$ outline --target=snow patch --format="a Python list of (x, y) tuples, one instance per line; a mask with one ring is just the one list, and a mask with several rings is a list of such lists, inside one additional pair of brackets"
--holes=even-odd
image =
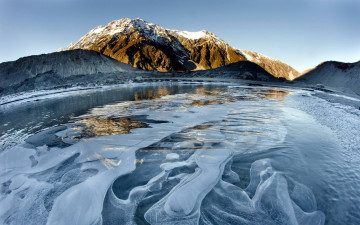
[(294, 80), (295, 77), (294, 76), (291, 70), (289, 73), (289, 78), (288, 76), (289, 80)]
[(100, 25), (102, 26), (99, 26), (91, 30), (90, 33), (98, 34), (99, 33), (103, 31), (104, 30), (104, 26)]
[(175, 31), (173, 32), (177, 34), (178, 35), (179, 35), (188, 39), (199, 39), (205, 36), (206, 36), (206, 32), (204, 31), (193, 32), (185, 31)]
[(267, 59), (273, 61), (280, 61), (276, 59), (275, 59), (260, 53), (256, 52), (249, 51), (247, 50), (243, 50), (237, 49), (239, 53), (243, 55), (246, 59), (252, 62), (258, 63), (261, 62), (262, 59)]

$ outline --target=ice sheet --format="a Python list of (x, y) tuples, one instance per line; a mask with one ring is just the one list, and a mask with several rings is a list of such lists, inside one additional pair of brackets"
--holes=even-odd
[(133, 224), (146, 221), (151, 224), (265, 224), (324, 224), (324, 215), (316, 208), (316, 201), (310, 189), (273, 168), (271, 160), (265, 157), (252, 163), (249, 173), (249, 184), (246, 189), (238, 186), (244, 176), (232, 170), (234, 165), (238, 166), (242, 157), (265, 154), (270, 149), (282, 146), (287, 134), (287, 130), (282, 121), (284, 114), (281, 108), (285, 102), (276, 98), (267, 98), (266, 94), (237, 87), (226, 90), (213, 90), (212, 95), (200, 90), (187, 94), (168, 95), (155, 99), (130, 102), (120, 102), (93, 109), (79, 118), (97, 117), (112, 118), (132, 115), (133, 116), (146, 115), (149, 121), (167, 121), (167, 123), (150, 123), (150, 128), (138, 128), (127, 134), (102, 136), (84, 139), (64, 148), (47, 146), (49, 138), (44, 139), (40, 137), (62, 137), (71, 126), (49, 129), (38, 135), (32, 137), (26, 142), (0, 153), (0, 181), (1, 185), (0, 200), (0, 220), (4, 224), (51, 224)]

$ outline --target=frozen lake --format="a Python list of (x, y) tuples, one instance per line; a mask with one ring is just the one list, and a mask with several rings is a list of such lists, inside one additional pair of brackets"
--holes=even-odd
[(0, 106), (0, 224), (85, 224), (330, 224), (360, 224), (360, 110), (352, 105), (359, 104), (359, 100), (317, 91), (285, 88), (223, 83), (192, 83), (161, 82), (146, 84), (134, 84), (43, 95)]

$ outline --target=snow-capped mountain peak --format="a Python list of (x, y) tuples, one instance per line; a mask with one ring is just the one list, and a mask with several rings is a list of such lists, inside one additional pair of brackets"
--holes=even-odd
[(132, 31), (138, 31), (144, 34), (149, 38), (153, 40), (156, 39), (157, 34), (158, 36), (167, 31), (165, 29), (159, 26), (145, 21), (139, 18), (134, 19), (125, 18), (113, 21), (109, 23), (105, 26), (101, 25), (89, 31), (86, 35), (81, 38), (77, 44), (81, 46), (86, 42), (89, 43), (93, 43), (100, 36), (104, 36), (104, 35), (108, 36), (115, 35), (121, 33), (123, 34)]
[(137, 68), (145, 70), (156, 70), (165, 72), (172, 71), (182, 71), (208, 69), (215, 68), (240, 61), (250, 61), (256, 63), (267, 71), (275, 76), (290, 79), (296, 76), (298, 72), (287, 65), (259, 53), (235, 49), (214, 34), (205, 30), (197, 31), (184, 31), (167, 29), (139, 18), (132, 19), (128, 18), (124, 18), (113, 21), (104, 26), (102, 25), (91, 30), (75, 44), (68, 47), (67, 50), (78, 49), (83, 49), (96, 51), (122, 62), (127, 63)]
[[(127, 18), (113, 21), (104, 26), (102, 25), (91, 30), (75, 44), (68, 47), (69, 50), (74, 49), (84, 49), (97, 51), (120, 61), (141, 69), (149, 70), (170, 71), (180, 71), (216, 68), (234, 62), (245, 60), (245, 58), (225, 42), (212, 33), (205, 30), (195, 32), (174, 30), (164, 28), (160, 26), (146, 21), (140, 18), (133, 19)], [(204, 49), (201, 53), (197, 51)]]
[(146, 21), (140, 18), (133, 19), (127, 18), (121, 18), (123, 19), (113, 21), (109, 23), (105, 26), (102, 25), (98, 26), (91, 30), (84, 36), (80, 39), (76, 45), (80, 46), (84, 46), (84, 42), (89, 43), (93, 43), (100, 36), (109, 35), (124, 34), (128, 33), (132, 31), (137, 31), (144, 35), (147, 38), (153, 41), (159, 41), (161, 42), (163, 38), (169, 39), (168, 36), (171, 35), (176, 37), (180, 37), (191, 40), (196, 40), (204, 38), (211, 38), (217, 42), (218, 44), (223, 42), (221, 39), (212, 33), (205, 30), (195, 32), (174, 30), (167, 29), (152, 23)]

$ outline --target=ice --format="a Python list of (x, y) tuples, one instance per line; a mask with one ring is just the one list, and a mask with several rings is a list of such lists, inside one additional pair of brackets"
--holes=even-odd
[[(79, 184), (68, 189), (55, 200), (54, 205), (49, 215), (49, 218), (46, 224), (73, 224), (71, 223), (80, 224), (95, 224), (99, 221), (102, 221), (100, 216), (103, 208), (102, 202), (103, 203), (106, 193), (110, 186), (118, 176), (120, 176), (131, 171), (135, 168), (134, 161), (134, 152), (130, 152), (124, 156), (125, 160), (114, 168), (92, 177)], [(80, 202), (81, 206), (73, 207), (79, 204)]]
[(179, 159), (179, 155), (175, 153), (170, 153), (166, 155), (166, 159), (170, 160), (174, 160)]
[(4, 96), (3, 95), (0, 99), (0, 105), (4, 105), (6, 106), (10, 104), (11, 103), (19, 104), (31, 101), (39, 100), (49, 98), (56, 98), (68, 96), (76, 94), (80, 94), (86, 92), (99, 88), (100, 87), (96, 87), (90, 86), (88, 87), (84, 86), (82, 87), (60, 88), (59, 89), (51, 90), (39, 90), (23, 92), (18, 93)]
[[(321, 134), (325, 133), (326, 130), (334, 136), (332, 138), (335, 144), (337, 152), (330, 148), (325, 154), (329, 158), (323, 166), (327, 166), (319, 178), (326, 188), (325, 193), (331, 193), (331, 197), (327, 198), (317, 198), (319, 205), (327, 209), (325, 212), (329, 224), (334, 224), (349, 223), (358, 224), (360, 220), (357, 213), (360, 209), (358, 205), (360, 193), (359, 185), (360, 175), (360, 159), (359, 154), (360, 132), (359, 128), (360, 124), (360, 113), (357, 100), (341, 97), (334, 100), (334, 95), (325, 93), (321, 94), (308, 91), (304, 91), (296, 94), (285, 100), (287, 104), (292, 106), (307, 113), (310, 119), (317, 121), (322, 126)], [(303, 205), (304, 198), (297, 197), (298, 205), (305, 211), (309, 211)], [(312, 199), (307, 199), (307, 207), (314, 204)], [(302, 193), (297, 191), (291, 195), (295, 196), (295, 193), (299, 194)]]
[[(344, 150), (343, 152), (346, 156), (348, 161), (356, 162), (360, 162), (360, 157), (358, 157), (358, 154), (353, 154), (359, 150), (360, 136), (360, 132), (358, 128), (360, 127), (360, 112), (357, 106), (358, 99), (345, 96), (341, 95), (339, 97), (354, 101), (356, 107), (349, 106), (338, 103), (332, 103), (326, 99), (319, 98), (314, 96), (308, 92), (302, 92), (293, 96), (287, 100), (288, 104), (294, 106), (294, 107), (304, 111), (314, 117), (317, 121), (323, 125), (328, 127), (335, 133), (341, 144)], [(308, 98), (304, 98), (303, 95), (308, 96)]]
[(51, 128), (33, 135), (24, 141), (36, 147), (45, 145), (50, 146), (60, 145), (56, 142), (59, 142), (58, 138), (55, 135), (55, 133), (62, 131), (66, 129), (66, 126), (59, 126)]
[[(283, 176), (278, 173), (273, 173), (270, 177), (261, 183), (258, 188), (253, 198), (255, 204), (255, 208), (260, 211), (264, 211), (266, 215), (278, 224), (304, 224), (305, 220), (307, 223), (305, 224), (322, 224), (325, 222), (325, 218), (324, 214), (320, 212), (310, 213), (306, 213), (300, 210), (297, 206), (293, 207), (295, 204), (290, 197), (288, 191), (287, 181)], [(296, 209), (297, 213), (294, 213)]]
[[(220, 113), (224, 114), (224, 108), (221, 108), (203, 113), (194, 113), (194, 111), (200, 112), (203, 110), (195, 109), (182, 117), (173, 118), (172, 113), (164, 113), (169, 115), (159, 115), (162, 113), (155, 113), (163, 119), (173, 119), (172, 125), (154, 124), (150, 133), (143, 129), (139, 129), (135, 132), (127, 136), (121, 135), (108, 136), (85, 140), (63, 149), (54, 148), (49, 150), (47, 154), (37, 154), (35, 148), (40, 145), (44, 144), (41, 138), (43, 134), (31, 137), (28, 142), (29, 146), (18, 147), (2, 152), (1, 160), (5, 161), (1, 163), (2, 169), (2, 180), (5, 182), (18, 175), (27, 174), (22, 178), (25, 180), (22, 186), (28, 185), (32, 188), (34, 192), (41, 192), (36, 202), (40, 203), (50, 196), (44, 193), (50, 191), (54, 181), (49, 175), (57, 171), (61, 172), (64, 175), (59, 175), (59, 179), (72, 170), (78, 169), (82, 172), (91, 169), (98, 171), (95, 175), (91, 176), (83, 181), (70, 187), (58, 196), (54, 196), (53, 205), (47, 208), (51, 209), (47, 221), (48, 224), (71, 224), (74, 220), (78, 224), (91, 224), (100, 221), (103, 207), (102, 203), (108, 190), (115, 179), (124, 174), (131, 172), (135, 167), (135, 153), (137, 149), (147, 146), (174, 132), (179, 131), (184, 125), (184, 117), (198, 122), (205, 121), (205, 118), (216, 118)], [(42, 180), (49, 187), (46, 189), (42, 188), (34, 179), (28, 179), (27, 176), (34, 176)], [(13, 218), (8, 222), (11, 224), (21, 224), (28, 215), (24, 217)], [(47, 135), (51, 135), (57, 131), (62, 133), (63, 127), (46, 130), (48, 131), (42, 132)], [(2, 203), (7, 203), (18, 191), (13, 191), (3, 199)], [(2, 211), (1, 218), (8, 218), (13, 210)], [(39, 163), (32, 168), (30, 156), (33, 156)], [(26, 198), (22, 200), (22, 204), (26, 207), (32, 202)], [(46, 218), (47, 213), (43, 213), (44, 218), (38, 218), (39, 223), (43, 223)], [(11, 165), (7, 164), (11, 158)], [(71, 158), (71, 162), (66, 161)], [(71, 168), (66, 172), (67, 168)]]
[[(324, 215), (315, 208), (309, 213), (303, 211), (298, 207), (289, 194), (287, 183), (287, 179), (280, 173), (273, 170), (269, 159), (263, 159), (254, 162), (251, 167), (251, 181), (246, 191), (254, 192), (254, 196), (250, 195), (238, 187), (224, 181), (220, 181), (205, 199), (205, 203), (211, 199), (215, 199), (210, 203), (203, 206), (202, 213), (200, 220), (200, 224), (218, 223), (245, 224), (324, 224)], [(312, 193), (302, 191), (303, 185), (297, 183), (300, 193), (305, 194), (302, 198), (313, 198)]]
[[(47, 129), (32, 136), (23, 143), (0, 153), (0, 220), (2, 224), (51, 224), (134, 224), (147, 222), (151, 224), (324, 224), (324, 214), (317, 210), (316, 200), (310, 188), (273, 167), (272, 159), (266, 157), (269, 151), (283, 145), (288, 132), (283, 120), (284, 112), (281, 108), (284, 102), (276, 99), (252, 98), (245, 101), (235, 101), (234, 96), (249, 95), (245, 92), (240, 95), (235, 89), (217, 91), (215, 95), (200, 94), (202, 89), (191, 93), (162, 96), (156, 99), (119, 102), (92, 109), (78, 118), (89, 118), (93, 117), (112, 118), (146, 115), (150, 124), (149, 128), (137, 128), (126, 134), (100, 136), (59, 144), (65, 138), (69, 138), (73, 125), (69, 124)], [(261, 158), (249, 163), (250, 169), (239, 171), (243, 159), (250, 156)], [(212, 104), (194, 104), (194, 100), (200, 101), (217, 101)], [(166, 123), (157, 123), (153, 121), (166, 121)]]
[[(211, 150), (207, 151), (196, 151), (195, 161), (199, 168), (192, 176), (187, 177), (187, 179), (183, 179), (167, 196), (150, 208), (145, 215), (147, 221), (152, 224), (176, 224), (188, 220), (197, 222), (201, 212), (199, 211), (202, 200), (210, 190), (214, 187), (221, 177), (226, 163), (231, 158), (232, 151), (222, 150)], [(158, 217), (159, 213), (163, 217)]]

